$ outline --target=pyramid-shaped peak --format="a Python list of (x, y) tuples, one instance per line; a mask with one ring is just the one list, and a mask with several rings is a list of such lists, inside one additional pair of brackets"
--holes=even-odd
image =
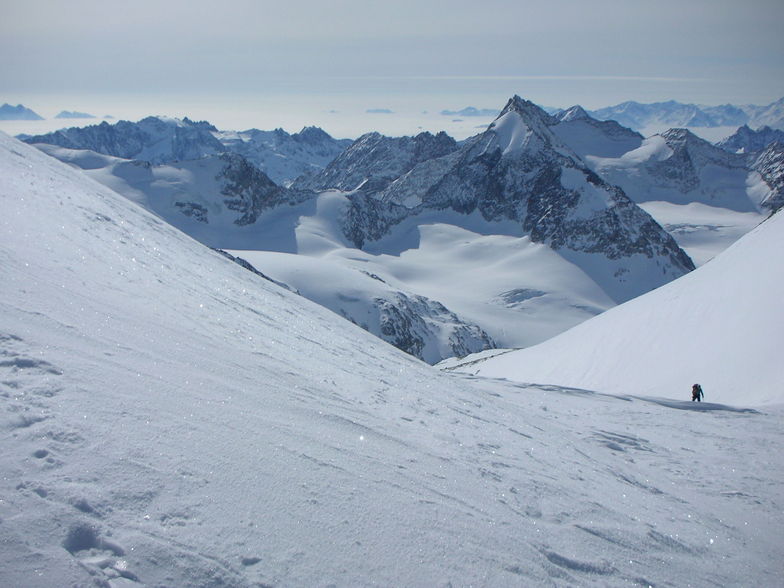
[(502, 117), (510, 112), (517, 112), (524, 120), (529, 120), (533, 117), (547, 123), (551, 122), (554, 119), (541, 108), (532, 102), (524, 99), (515, 94), (507, 103), (501, 112), (498, 118)]
[(590, 115), (579, 105), (575, 105), (563, 111), (557, 115), (558, 120), (562, 122), (567, 122), (575, 120), (587, 120), (591, 119)]
[(315, 126), (304, 126), (300, 132), (292, 136), (311, 142), (321, 142), (330, 140), (332, 137), (325, 131), (319, 127)]
[(686, 128), (672, 128), (660, 134), (670, 146), (677, 144), (684, 144), (694, 142), (702, 142), (702, 140)]

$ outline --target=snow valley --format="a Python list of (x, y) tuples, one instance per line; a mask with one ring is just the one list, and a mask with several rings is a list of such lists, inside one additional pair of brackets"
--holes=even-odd
[(522, 347), (539, 343), (615, 305), (656, 288), (707, 261), (761, 221), (781, 201), (781, 144), (772, 142), (770, 156), (730, 153), (682, 130), (646, 138), (611, 121), (595, 121), (577, 106), (553, 117), (529, 102), (514, 96), (487, 130), (459, 144), (443, 133), (394, 138), (370, 132), (349, 145), (311, 127), (293, 135), (280, 131), (221, 132), (207, 123), (150, 117), (136, 123), (101, 124), (26, 140), (140, 204), (203, 243), (247, 260), (267, 275), (404, 350), (431, 363), (495, 347)]
[[(103, 124), (30, 140), (37, 148), (0, 134), (0, 514), (0, 586), (150, 586), (775, 586), (783, 574), (779, 537), (784, 518), (780, 483), (784, 475), (782, 366), (777, 357), (784, 287), (781, 258), (782, 148), (763, 131), (745, 129), (721, 149), (679, 129), (646, 138), (611, 121), (597, 121), (577, 107), (554, 116), (514, 96), (487, 130), (461, 143), (443, 133), (391, 138), (374, 132), (344, 143), (313, 127), (291, 135), (282, 131), (220, 131), (208, 123), (151, 117), (136, 123)], [(695, 381), (704, 386), (705, 402), (688, 401)]]
[(180, 233), (133, 203), (30, 147), (4, 137), (0, 139), (2, 302), (2, 477), (0, 579), (4, 585), (45, 586), (368, 585), (774, 585), (782, 572), (776, 553), (783, 512), (776, 489), (782, 473), (780, 407), (765, 405), (752, 410), (707, 403), (666, 403), (554, 386), (534, 386), (441, 373), (379, 341), (338, 316), (244, 269)]

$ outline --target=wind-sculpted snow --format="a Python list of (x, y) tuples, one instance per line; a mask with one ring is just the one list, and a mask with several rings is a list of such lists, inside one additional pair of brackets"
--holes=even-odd
[(139, 587), (146, 586), (541, 586), (773, 586), (781, 576), (779, 534), (784, 521), (777, 486), (782, 476), (780, 409), (687, 411), (643, 399), (611, 397), (556, 385), (541, 387), (443, 374), (398, 351), (324, 309), (278, 287), (185, 236), (145, 210), (30, 147), (0, 135), (0, 313), (0, 586), (77, 586)]

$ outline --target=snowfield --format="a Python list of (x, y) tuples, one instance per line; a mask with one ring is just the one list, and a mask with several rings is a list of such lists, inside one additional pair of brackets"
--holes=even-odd
[(659, 396), (673, 399), (686, 398), (693, 383), (700, 382), (709, 400), (744, 406), (784, 403), (784, 366), (778, 358), (778, 349), (784, 317), (779, 302), (784, 295), (784, 265), (776, 252), (781, 250), (784, 233), (784, 214), (775, 214), (709, 262), (683, 277), (604, 313), (540, 345), (478, 361), (471, 357), (461, 360), (462, 369), (473, 374), (528, 382), (555, 383), (610, 393)]
[[(213, 586), (775, 586), (782, 578), (782, 406), (757, 403), (752, 411), (743, 398), (725, 406), (706, 379), (707, 403), (606, 395), (560, 385), (539, 386), (440, 372), (391, 347), (325, 309), (241, 268), (81, 173), (13, 139), (0, 135), (0, 580), (0, 586), (101, 586), (115, 588)], [(731, 316), (721, 315), (727, 334), (749, 340), (756, 323), (737, 333)], [(776, 275), (770, 252), (754, 269)], [(728, 297), (727, 314), (747, 312)], [(768, 305), (755, 288), (745, 288), (749, 298)], [(745, 355), (725, 368), (745, 371)], [(765, 307), (774, 324), (781, 290), (774, 305)]]

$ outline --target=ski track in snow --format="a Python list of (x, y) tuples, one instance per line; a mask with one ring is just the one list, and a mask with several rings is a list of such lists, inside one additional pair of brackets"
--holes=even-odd
[(122, 198), (30, 148), (0, 136), (0, 260), (6, 272), (0, 295), (0, 586), (367, 586), (656, 586), (775, 585), (783, 575), (780, 553), (783, 406), (765, 406), (752, 410), (658, 399), (609, 396), (572, 388), (531, 385), (439, 372), (389, 347), (322, 308), (270, 284), (184, 236)]

